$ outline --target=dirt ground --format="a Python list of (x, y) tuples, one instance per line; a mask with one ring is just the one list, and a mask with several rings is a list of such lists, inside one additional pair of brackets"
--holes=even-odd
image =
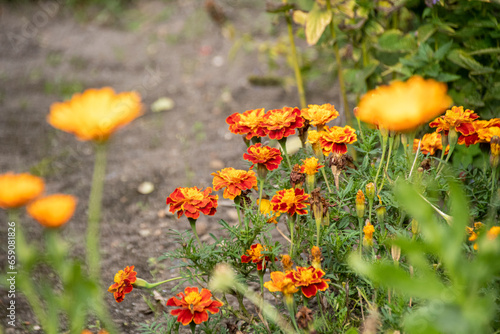
[[(271, 86), (262, 87), (250, 85), (247, 77), (270, 74), (266, 58), (258, 50), (263, 43), (271, 43), (287, 31), (285, 26), (265, 12), (265, 1), (218, 1), (227, 18), (226, 26), (218, 25), (207, 13), (202, 0), (172, 0), (168, 1), (138, 1), (115, 16), (92, 8), (80, 13), (77, 8), (66, 8), (57, 1), (19, 5), (0, 4), (0, 172), (35, 172), (45, 177), (48, 193), (62, 192), (76, 195), (79, 199), (77, 212), (63, 232), (76, 255), (83, 254), (87, 203), (93, 166), (92, 145), (51, 127), (46, 121), (51, 103), (70, 97), (73, 92), (110, 85), (117, 91), (137, 90), (142, 96), (146, 113), (115, 135), (110, 142), (104, 195), (101, 240), (103, 289), (110, 285), (116, 272), (128, 265), (135, 265), (138, 276), (148, 280), (164, 279), (174, 276), (176, 263), (165, 261), (157, 264), (150, 260), (177, 246), (167, 235), (169, 228), (188, 229), (187, 219), (178, 220), (166, 211), (165, 199), (177, 186), (211, 186), (212, 173), (224, 167), (248, 168), (242, 157), (245, 147), (240, 137), (230, 133), (224, 119), (233, 113), (262, 107), (268, 109), (299, 105), (299, 100), (294, 87)], [(127, 297), (121, 304), (116, 303), (110, 293), (105, 297), (115, 322), (122, 333), (136, 333), (138, 324), (154, 317), (140, 295)], [(209, 240), (208, 233), (219, 234), (217, 219), (237, 220), (230, 202), (222, 200), (216, 217), (201, 217), (198, 223), (201, 240)], [(328, 83), (313, 82), (308, 85), (308, 103), (337, 103), (338, 97), (335, 87)], [(6, 333), (36, 333), (36, 320), (20, 298), (17, 313), (17, 328)], [(32, 242), (36, 242), (42, 230), (34, 221), (23, 215), (21, 222)], [(162, 96), (174, 102), (173, 109), (152, 113), (150, 105)], [(6, 291), (1, 290), (0, 318), (2, 326), (6, 325)], [(146, 196), (136, 190), (145, 181), (154, 183), (154, 191)], [(283, 65), (271, 74), (292, 78), (293, 71)], [(5, 272), (6, 242), (2, 241), (1, 270)], [(162, 292), (167, 298), (173, 294), (167, 284)], [(1, 211), (2, 230), (6, 229), (6, 214)]]

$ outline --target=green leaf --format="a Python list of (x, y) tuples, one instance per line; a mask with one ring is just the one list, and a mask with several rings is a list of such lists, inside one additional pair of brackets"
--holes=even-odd
[(439, 75), (435, 77), (436, 80), (442, 82), (449, 82), (457, 80), (461, 78), (461, 76), (460, 75), (443, 72), (441, 73), (439, 73)]
[(419, 43), (422, 43), (426, 41), (435, 33), (437, 29), (435, 28), (433, 24), (426, 24), (419, 27), (417, 32), (418, 40)]
[(469, 55), (480, 55), (485, 54), (500, 53), (500, 48), (496, 47), (498, 48), (488, 48), (477, 50), (470, 52), (469, 51)]
[(321, 8), (316, 2), (312, 9), (308, 14), (306, 21), (305, 31), (307, 43), (310, 45), (315, 45), (332, 19), (332, 12)]
[(456, 50), (453, 50), (449, 53), (447, 58), (454, 63), (464, 68), (468, 69), (472, 71), (480, 71), (484, 69), (484, 67), (465, 51), (458, 49), (454, 49)]
[(444, 44), (438, 48), (434, 54), (434, 58), (440, 61), (442, 61), (444, 58), (448, 53), (453, 44), (453, 42), (451, 39), (450, 41)]
[(399, 30), (395, 29), (391, 29), (386, 31), (379, 37), (378, 46), (381, 50), (388, 52), (410, 52), (416, 48), (417, 44), (414, 37), (409, 34), (405, 35)]

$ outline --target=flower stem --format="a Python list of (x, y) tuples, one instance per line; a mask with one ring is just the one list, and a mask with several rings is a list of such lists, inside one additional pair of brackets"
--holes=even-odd
[(329, 184), (326, 174), (324, 167), (323, 166), (320, 170), (322, 171), (322, 174), (328, 189), (329, 193), (332, 193), (332, 191)]
[(195, 219), (188, 217), (188, 218), (192, 231), (196, 238), (201, 249), (202, 245), (196, 230), (196, 219)]
[[(297, 333), (301, 333), (301, 332), (298, 327), (295, 317), (295, 309), (293, 300), (293, 296), (292, 295), (291, 300), (292, 301), (285, 301), (285, 303), (289, 312), (292, 322)], [(285, 299), (291, 298), (289, 297), (285, 296)]]
[(262, 202), (262, 196), (264, 183), (265, 179), (261, 178), (260, 177), (259, 184), (259, 203), (258, 201), (259, 208), (259, 212), (261, 212)]
[(377, 194), (381, 194), (380, 193), (384, 185), (387, 172), (391, 157), (392, 150), (394, 142), (394, 138), (395, 137), (391, 136), (389, 138), (389, 148), (388, 152), (386, 165), (384, 169), (384, 173), (383, 175), (381, 184), (379, 188), (378, 189)]
[(283, 139), (278, 140), (279, 143), (282, 148), (283, 152), (283, 155), (285, 155), (290, 171), (291, 169), (292, 171), (292, 167), (289, 156), (287, 152), (286, 143), (286, 137), (281, 138)]
[(289, 254), (293, 259), (293, 250), (294, 238), (295, 220), (295, 215), (289, 215), (289, 220), (290, 238), (291, 242), (290, 243), (290, 247)]
[(360, 256), (362, 255), (363, 239), (363, 219), (358, 217), (359, 233), (359, 244), (358, 249), (359, 247), (359, 252)]
[[(240, 204), (241, 201), (240, 196), (236, 196), (234, 199), (234, 201), (236, 208), (238, 217), (239, 225), (240, 226), (242, 226), (241, 216), (240, 209), (241, 209)], [(248, 230), (248, 225), (245, 220), (245, 226), (247, 232)]]
[[(265, 268), (262, 269), (264, 270), (258, 270), (258, 274), (260, 283), (261, 294), (262, 300), (264, 297), (264, 272)], [(261, 307), (262, 309), (262, 304)]]
[(96, 144), (95, 151), (95, 158), (93, 175), (90, 196), (89, 196), (88, 219), (86, 242), (87, 263), (90, 277), (97, 282), (99, 282), (100, 276), (100, 239), (99, 234), (102, 202), (106, 165), (106, 151), (107, 147), (105, 142)]
[(384, 162), (387, 145), (387, 143), (388, 135), (386, 131), (382, 132), (381, 130), (382, 144), (382, 154), (377, 171), (374, 181), (375, 187), (377, 184), (377, 180), (382, 166)]

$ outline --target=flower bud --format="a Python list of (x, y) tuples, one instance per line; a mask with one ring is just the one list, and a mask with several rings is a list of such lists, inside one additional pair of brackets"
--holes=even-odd
[(383, 224), (385, 220), (386, 212), (386, 207), (384, 206), (380, 206), (375, 209), (377, 218), (377, 221), (379, 224)]
[(492, 167), (492, 168), (496, 168), (499, 164), (500, 160), (500, 137), (496, 136), (492, 136), (490, 143), (490, 163)]
[(358, 190), (356, 197), (355, 204), (356, 202), (356, 211), (358, 218), (363, 218), (365, 213), (365, 197), (362, 191), (360, 190)]
[(412, 218), (411, 224), (411, 228), (413, 235), (418, 235), (419, 231), (420, 231), (419, 226), (419, 224), (417, 220), (413, 219)]
[(394, 262), (399, 262), (400, 257), (401, 253), (401, 248), (393, 244), (391, 246), (391, 256)]
[(370, 222), (367, 218), (365, 226), (363, 227), (364, 237), (363, 243), (368, 246), (373, 246), (373, 234), (375, 231), (374, 227)]
[(365, 189), (367, 198), (370, 200), (373, 200), (375, 196), (375, 186), (373, 182), (367, 184)]

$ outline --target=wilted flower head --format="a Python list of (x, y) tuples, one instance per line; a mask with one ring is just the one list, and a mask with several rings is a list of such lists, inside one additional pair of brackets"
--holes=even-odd
[(303, 189), (295, 188), (279, 190), (271, 199), (271, 203), (273, 206), (273, 211), (279, 211), (285, 213), (287, 213), (291, 216), (295, 214), (307, 214), (308, 211), (306, 209), (309, 204), (307, 201), (309, 197), (309, 195), (305, 193)]
[(10, 172), (0, 175), (0, 207), (6, 209), (21, 207), (41, 195), (45, 186), (43, 179), (27, 173), (17, 174)]
[(270, 139), (274, 139), (279, 140), (289, 136), (295, 134), (295, 129), (300, 128), (304, 125), (304, 120), (301, 116), (300, 109), (288, 107), (284, 107), (283, 109), (279, 109), (269, 110), (265, 115), (263, 119), (262, 127), (265, 133)]
[(142, 107), (139, 94), (132, 92), (125, 92), (116, 94), (112, 88), (108, 87), (100, 89), (89, 89), (81, 94), (74, 94), (70, 101), (63, 102), (59, 102), (52, 104), (47, 120), (53, 127), (73, 134), (80, 140), (106, 141), (116, 130), (124, 126), (142, 114)]
[(410, 131), (427, 122), (440, 114), (452, 103), (452, 99), (445, 93), (447, 89), (446, 84), (430, 79), (426, 80), (418, 76), (414, 76), (405, 82), (395, 81), (387, 86), (381, 86), (366, 93), (362, 98), (359, 104), (357, 112), (357, 117), (363, 121), (388, 130), (403, 132)]
[(283, 271), (286, 273), (290, 271), (292, 271), (293, 263), (292, 259), (291, 258), (288, 254), (284, 254), (281, 258), (281, 262), (283, 267)]
[(288, 273), (287, 277), (291, 278), (295, 285), (301, 288), (302, 292), (306, 298), (310, 298), (316, 295), (318, 291), (325, 291), (328, 287), (328, 282), (331, 280), (322, 278), (325, 274), (324, 270), (313, 268), (315, 267), (311, 266), (307, 268), (303, 267), (297, 267), (296, 270)]
[(320, 139), (320, 143), (323, 150), (324, 155), (327, 156), (331, 153), (338, 155), (342, 155), (347, 153), (347, 148), (346, 144), (351, 144), (357, 141), (357, 136), (354, 128), (347, 125), (345, 127), (341, 127), (335, 126), (331, 127), (325, 126), (322, 135)]
[(295, 188), (302, 188), (302, 186), (305, 180), (305, 174), (300, 170), (302, 170), (300, 165), (296, 164), (292, 167), (292, 170), (290, 174), (290, 182), (292, 187)]
[(473, 111), (468, 109), (464, 110), (463, 106), (457, 107), (453, 105), (452, 109), (446, 111), (445, 115), (441, 116), (437, 118), (428, 125), (432, 128), (437, 128), (436, 131), (439, 132), (443, 131), (444, 135), (448, 135), (449, 130), (454, 130), (466, 136), (472, 134), (475, 130), (472, 122), (480, 116)]
[(210, 174), (214, 176), (213, 181), (214, 190), (217, 191), (224, 188), (223, 197), (233, 200), (240, 195), (242, 191), (246, 190), (251, 189), (257, 185), (257, 179), (255, 173), (252, 171), (239, 170), (229, 167), (221, 170), (215, 173)]
[(170, 314), (177, 317), (177, 321), (181, 323), (185, 326), (190, 324), (192, 321), (195, 324), (200, 324), (203, 322), (208, 321), (209, 316), (208, 313), (215, 314), (219, 312), (219, 308), (223, 306), (222, 302), (212, 299), (212, 294), (210, 290), (202, 288), (201, 293), (197, 287), (187, 287), (184, 291), (171, 298), (167, 301), (166, 306), (179, 307), (171, 311)]
[(54, 194), (40, 198), (31, 203), (27, 207), (27, 211), (30, 216), (36, 220), (43, 226), (49, 228), (57, 228), (69, 221), (69, 220), (73, 215), (77, 204), (77, 200), (75, 196), (64, 194)]
[(118, 303), (123, 301), (125, 294), (130, 293), (133, 289), (133, 284), (137, 279), (137, 272), (134, 271), (134, 266), (127, 266), (124, 270), (120, 270), (119, 272), (115, 274), (114, 279), (115, 283), (111, 285), (107, 290), (112, 293), (115, 299)]
[(323, 259), (322, 255), (321, 250), (318, 246), (313, 246), (311, 250), (311, 264), (314, 268), (319, 269), (321, 269), (321, 263)]
[(245, 135), (245, 139), (249, 140), (254, 137), (261, 137), (266, 136), (261, 125), (265, 112), (263, 107), (259, 109), (248, 110), (241, 114), (239, 113), (235, 113), (226, 118), (226, 122), (229, 126), (229, 131), (235, 134)]
[(208, 187), (203, 191), (196, 187), (181, 187), (175, 189), (173, 193), (166, 199), (166, 204), (170, 206), (169, 211), (174, 214), (176, 211), (179, 219), (184, 214), (189, 218), (198, 219), (200, 215), (200, 212), (206, 215), (213, 215), (216, 213), (216, 209), (218, 205), (218, 195), (210, 195), (212, 192), (212, 188)]
[(267, 248), (258, 243), (256, 244), (251, 245), (250, 249), (246, 250), (245, 254), (241, 256), (241, 259), (242, 263), (247, 263), (251, 262), (257, 264), (257, 270), (261, 271), (266, 269), (266, 263), (271, 261), (270, 257), (266, 255), (266, 256), (262, 255), (261, 252), (267, 250)]
[[(442, 138), (441, 134), (437, 132), (434, 132), (429, 134), (425, 134), (422, 138), (422, 140), (414, 139), (413, 147), (413, 151), (416, 152), (420, 141), (420, 150), (423, 154), (427, 154), (434, 155), (436, 152), (436, 150), (442, 150), (443, 148), (442, 142)], [(449, 148), (449, 144), (446, 148), (445, 154), (448, 154)]]
[(302, 117), (309, 121), (310, 124), (316, 126), (320, 127), (326, 124), (339, 116), (338, 112), (333, 105), (328, 103), (321, 105), (308, 105), (308, 108), (304, 108), (301, 113)]

